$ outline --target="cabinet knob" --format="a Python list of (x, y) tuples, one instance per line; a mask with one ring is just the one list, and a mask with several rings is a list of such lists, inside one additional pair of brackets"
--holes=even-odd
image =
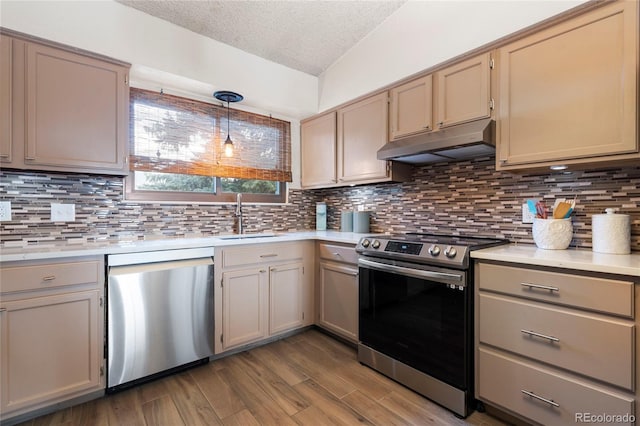
[(438, 126), (441, 127), (443, 127), (444, 123), (445, 122), (441, 121), (439, 123), (438, 121)]

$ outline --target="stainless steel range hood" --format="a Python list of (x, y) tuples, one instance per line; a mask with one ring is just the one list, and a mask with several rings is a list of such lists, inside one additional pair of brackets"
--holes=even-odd
[(491, 119), (484, 119), (468, 123), (458, 125), (448, 128), (387, 143), (377, 153), (377, 158), (381, 160), (390, 160), (414, 164), (423, 164), (443, 161), (469, 159), (495, 154), (495, 122)]

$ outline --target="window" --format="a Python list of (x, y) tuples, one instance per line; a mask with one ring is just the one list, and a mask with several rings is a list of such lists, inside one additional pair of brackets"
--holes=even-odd
[(291, 156), (290, 123), (270, 117), (238, 110), (230, 109), (229, 132), (234, 144), (234, 155), (230, 158), (224, 156), (223, 145), (227, 135), (227, 106), (219, 106), (160, 93), (132, 88), (130, 92), (130, 172), (126, 182), (127, 198), (135, 200), (172, 201), (235, 201), (235, 193), (242, 192), (246, 201), (265, 202), (285, 202), (285, 182), (291, 182)]

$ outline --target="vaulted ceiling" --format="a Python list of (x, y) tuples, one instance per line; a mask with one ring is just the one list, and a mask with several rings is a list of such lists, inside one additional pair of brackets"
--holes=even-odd
[(320, 74), (401, 6), (407, 0), (296, 0), (282, 1), (266, 0), (258, 1), (236, 0), (115, 0), (120, 3), (260, 57), (315, 76)]

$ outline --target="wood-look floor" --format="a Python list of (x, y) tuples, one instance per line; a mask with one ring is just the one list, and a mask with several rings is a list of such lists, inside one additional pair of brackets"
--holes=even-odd
[(373, 424), (380, 425), (503, 425), (504, 423), (486, 414), (475, 412), (464, 421), (446, 410), (380, 374), (358, 363), (355, 350), (316, 330), (309, 330), (289, 338), (241, 353), (118, 393), (40, 417), (21, 424), (26, 425), (159, 425), (165, 426), (204, 425), (250, 426), (255, 425), (334, 425)]

